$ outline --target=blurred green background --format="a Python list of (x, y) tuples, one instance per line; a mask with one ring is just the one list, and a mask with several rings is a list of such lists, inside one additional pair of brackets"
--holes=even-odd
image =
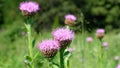
[[(35, 15), (34, 20), (34, 27), (33, 27), (36, 33), (35, 36), (39, 36), (35, 39), (37, 39), (37, 43), (36, 44), (41, 40), (46, 38), (50, 38), (51, 36), (51, 30), (55, 29), (55, 28), (64, 26), (64, 16), (67, 14), (73, 14), (77, 16), (77, 22), (73, 28), (73, 29), (76, 33), (76, 36), (71, 46), (76, 50), (73, 53), (73, 56), (71, 62), (71, 68), (80, 68), (80, 59), (81, 54), (80, 53), (81, 42), (82, 38), (81, 33), (81, 22), (84, 21), (85, 28), (86, 32), (85, 37), (90, 36), (94, 37), (94, 33), (97, 28), (104, 28), (106, 31), (106, 35), (104, 39), (104, 41), (108, 41), (110, 46), (108, 51), (109, 53), (109, 57), (108, 59), (110, 63), (108, 63), (108, 67), (106, 68), (114, 68), (110, 65), (114, 63), (113, 57), (116, 55), (119, 55), (120, 44), (119, 39), (120, 41), (120, 0), (32, 0), (38, 2), (40, 5), (40, 11)], [(24, 58), (24, 56), (27, 52), (27, 50), (28, 50), (25, 42), (26, 34), (24, 26), (24, 18), (21, 13), (19, 9), (19, 3), (26, 0), (0, 0), (0, 68), (26, 68), (23, 62)], [(85, 56), (87, 57), (85, 58), (92, 58), (87, 60), (85, 65), (86, 65), (86, 68), (93, 68), (95, 64), (90, 63), (96, 61), (91, 61), (95, 58), (93, 56), (89, 56), (89, 54)], [(38, 63), (35, 63), (41, 66), (42, 65), (44, 66), (42, 67), (40, 68), (48, 68), (43, 65), (43, 64), (40, 59)], [(86, 52), (90, 50), (88, 47), (86, 50)], [(93, 45), (97, 45), (96, 44), (95, 40)], [(87, 67), (90, 65), (92, 67)], [(39, 68), (41, 67), (37, 67), (35, 68)], [(74, 55), (76, 55), (78, 56), (74, 56)], [(75, 60), (79, 60), (79, 61), (77, 61)]]

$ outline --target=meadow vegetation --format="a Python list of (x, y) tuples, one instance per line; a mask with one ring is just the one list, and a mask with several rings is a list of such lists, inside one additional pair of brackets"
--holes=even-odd
[[(49, 0), (51, 1), (43, 0), (34, 0), (40, 4), (40, 10), (33, 18), (34, 25), (32, 27), (32, 36), (36, 39), (35, 46), (33, 49), (33, 53), (34, 53), (39, 52), (39, 53), (39, 54), (34, 61), (34, 64), (35, 68), (49, 68), (49, 62), (44, 57), (41, 53), (38, 48), (38, 44), (43, 40), (52, 38), (52, 33), (51, 33), (54, 29), (65, 26), (64, 21), (65, 23), (65, 18), (63, 17), (67, 14), (74, 14), (77, 18), (76, 22), (75, 20), (75, 25), (71, 28), (75, 33), (75, 37), (69, 47), (74, 49), (73, 50), (69, 59), (69, 68), (100, 68), (99, 58), (98, 57), (100, 53), (100, 46), (102, 45), (99, 40), (96, 36), (96, 29), (102, 28), (105, 29), (105, 35), (102, 41), (107, 42), (108, 42), (108, 44), (107, 49), (103, 49), (104, 56), (105, 58), (103, 59), (105, 63), (102, 65), (105, 65), (105, 68), (117, 68), (115, 67), (119, 64), (120, 50), (120, 22), (120, 6), (120, 0), (99, 0), (101, 1), (93, 0)], [(24, 25), (24, 24), (26, 20), (24, 16), (23, 17), (19, 9), (19, 3), (26, 0), (13, 0), (13, 3), (9, 0), (0, 0), (0, 68), (27, 68), (25, 63), (25, 56), (29, 54), (29, 50), (27, 42), (27, 31)], [(55, 63), (59, 63), (59, 51), (53, 60)], [(93, 41), (89, 43), (86, 40), (87, 37), (92, 37)], [(116, 61), (115, 56), (119, 56), (117, 60)], [(84, 31), (83, 33), (83, 29), (84, 27)], [(84, 55), (83, 53), (84, 50)]]

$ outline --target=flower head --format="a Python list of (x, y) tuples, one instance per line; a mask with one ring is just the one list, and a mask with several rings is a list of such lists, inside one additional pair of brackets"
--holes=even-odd
[(109, 49), (108, 48), (108, 42), (103, 42), (103, 44), (102, 44), (105, 50)]
[(107, 47), (108, 46), (108, 42), (104, 42), (103, 45), (105, 47)]
[(92, 37), (87, 37), (86, 40), (88, 43), (92, 42), (93, 41)]
[(39, 42), (38, 48), (42, 53), (44, 56), (50, 58), (48, 57), (52, 57), (55, 56), (57, 52), (60, 47), (58, 46), (60, 46), (58, 42), (59, 41), (51, 40), (46, 40), (42, 41), (40, 44)]
[(102, 38), (103, 38), (105, 31), (104, 29), (97, 29), (96, 34), (97, 37), (101, 39)]
[(65, 24), (69, 25), (73, 25), (77, 18), (77, 17), (71, 14), (67, 14), (69, 15), (65, 15)]
[(69, 15), (65, 15), (65, 19), (69, 19), (73, 21), (75, 21), (77, 19), (76, 16), (75, 16), (71, 14), (67, 14)]
[(19, 8), (22, 12), (24, 15), (29, 15), (36, 12), (40, 9), (39, 6), (40, 5), (36, 2), (30, 1), (26, 1), (28, 2), (21, 2)]
[(100, 33), (104, 33), (106, 31), (103, 29), (97, 29), (97, 31), (95, 32)]
[(61, 41), (66, 40), (72, 40), (74, 37), (74, 32), (71, 30), (64, 28), (59, 28), (55, 30), (52, 32), (52, 34), (55, 40)]
[(74, 37), (74, 32), (71, 30), (64, 28), (59, 28), (57, 29), (52, 32), (53, 38), (58, 41), (59, 41), (61, 47), (62, 45), (63, 47), (66, 46), (64, 47), (68, 46)]
[(119, 60), (119, 56), (115, 56), (114, 59), (114, 60), (118, 61)]

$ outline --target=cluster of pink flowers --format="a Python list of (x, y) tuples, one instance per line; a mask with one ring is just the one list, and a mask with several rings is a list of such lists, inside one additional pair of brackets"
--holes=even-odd
[[(57, 41), (58, 41), (59, 45), (59, 47), (57, 43), (55, 44), (56, 43), (50, 40), (49, 41), (47, 40), (46, 42), (46, 40), (40, 43), (39, 43), (38, 47), (39, 49), (45, 56), (50, 57), (54, 56), (55, 54), (53, 54), (53, 51), (53, 50), (57, 50), (55, 51), (54, 52), (55, 53), (56, 53), (59, 48), (64, 48), (64, 49), (68, 46), (69, 46), (74, 37), (74, 32), (72, 30), (65, 28), (59, 28), (55, 29), (52, 33), (53, 39)], [(74, 15), (70, 14), (66, 15), (65, 17), (67, 24), (71, 24), (72, 23), (77, 19)], [(68, 52), (72, 52), (73, 51), (72, 48), (67, 49), (70, 51)], [(49, 56), (51, 52), (52, 55), (50, 56)]]
[[(45, 40), (40, 43), (39, 42), (38, 48), (42, 53), (44, 56), (49, 58), (50, 57), (56, 56), (55, 55), (61, 46), (63, 47), (67, 47), (68, 45), (69, 43), (70, 45), (70, 43), (74, 37), (74, 32), (68, 29), (64, 28), (59, 28), (55, 30), (52, 32), (52, 33), (54, 40)], [(69, 49), (71, 53), (72, 50), (73, 49)], [(60, 43), (63, 42), (62, 44)], [(68, 41), (69, 41), (69, 42), (68, 43)], [(66, 44), (66, 43), (67, 43), (68, 44)]]
[(22, 12), (24, 15), (29, 15), (38, 11), (39, 10), (40, 10), (39, 4), (37, 2), (29, 1), (27, 2), (21, 2), (19, 8)]
[[(65, 28), (57, 28), (59, 29), (55, 29), (52, 33), (53, 39), (48, 40), (44, 40), (38, 44), (38, 48), (45, 57), (50, 58), (55, 56), (60, 48), (64, 48), (64, 49), (69, 46), (72, 41), (74, 37), (74, 32), (72, 30)], [(30, 1), (26, 1), (28, 2), (21, 2), (19, 8), (23, 14), (24, 15), (30, 15), (37, 12), (39, 10), (40, 10), (39, 4), (36, 2)], [(71, 14), (67, 14), (69, 15), (65, 15), (65, 24), (70, 26), (73, 25), (77, 18), (77, 17)], [(105, 30), (103, 29), (97, 29), (96, 32), (96, 36), (100, 39), (102, 39), (104, 36)], [(91, 37), (87, 37), (86, 40), (89, 44), (90, 43), (93, 41), (93, 38)], [(107, 42), (104, 42), (103, 45), (105, 48), (109, 45), (108, 44)], [(74, 50), (72, 48), (68, 48), (68, 50), (70, 53)], [(119, 57), (117, 56), (114, 57), (115, 60), (119, 60)], [(119, 65), (115, 68), (120, 68), (120, 64), (117, 64)]]

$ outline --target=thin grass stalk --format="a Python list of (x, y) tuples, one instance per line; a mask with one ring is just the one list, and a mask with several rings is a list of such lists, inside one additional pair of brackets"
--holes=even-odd
[(107, 50), (108, 49), (104, 50), (104, 58), (103, 56), (104, 63), (104, 67), (106, 68), (107, 66)]
[(84, 60), (85, 54), (84, 53), (85, 47), (84, 49), (85, 43), (85, 38), (84, 25), (84, 18), (83, 14), (81, 14), (82, 20), (81, 18), (82, 28), (82, 63), (81, 68), (84, 68)]

